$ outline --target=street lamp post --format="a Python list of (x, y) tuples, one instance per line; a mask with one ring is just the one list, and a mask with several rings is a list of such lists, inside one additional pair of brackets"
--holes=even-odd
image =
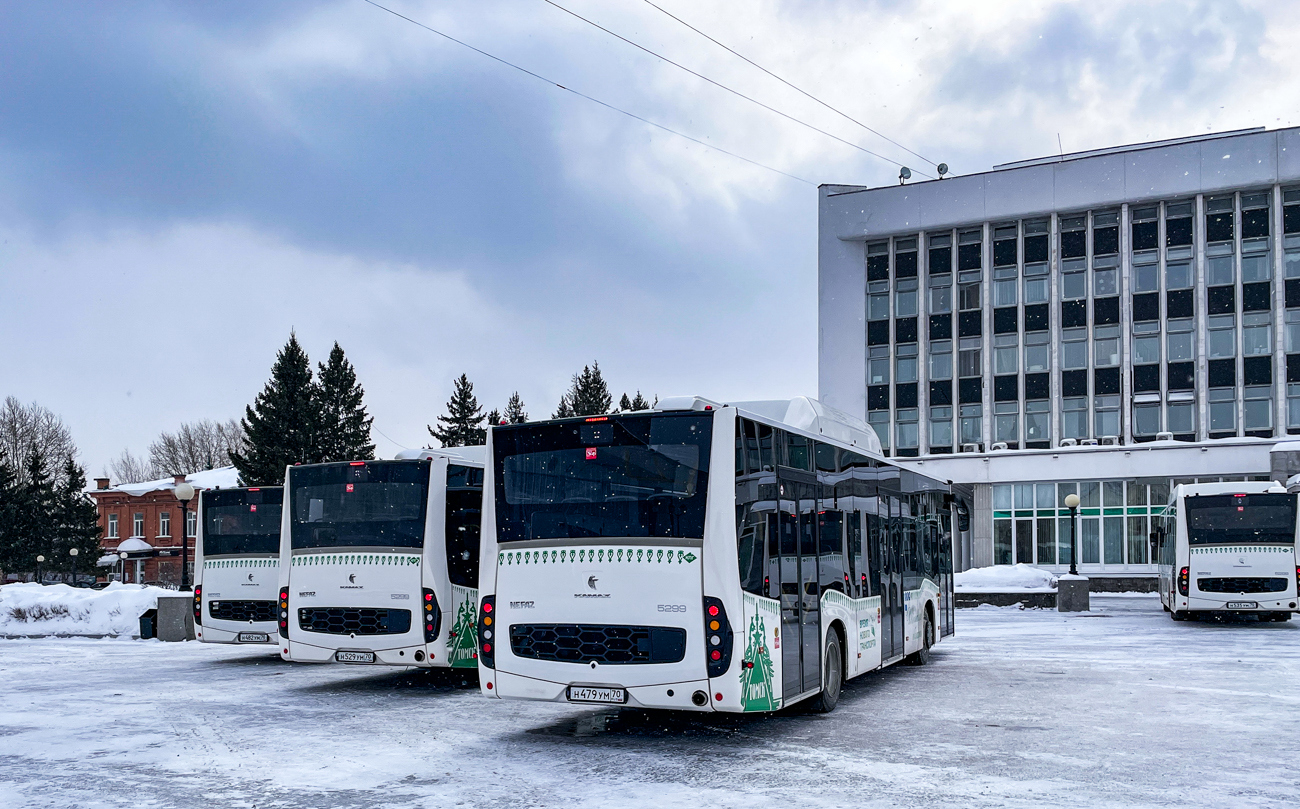
[(41, 564), (45, 561), (45, 557), (42, 555), (37, 555), (36, 558), (37, 565), (36, 570), (36, 583), (42, 583), (41, 572)]
[(1077, 576), (1077, 508), (1080, 502), (1080, 499), (1077, 494), (1072, 493), (1067, 495), (1064, 501), (1065, 505), (1070, 509), (1071, 518), (1070, 519), (1071, 529), (1070, 576)]
[(120, 561), (120, 565), (119, 582), (125, 584), (125, 566), (128, 554), (123, 551), (118, 554)]
[(180, 531), (182, 538), (182, 552), (181, 591), (190, 591), (190, 586), (188, 569), (187, 522), (187, 515), (188, 503), (195, 495), (195, 488), (187, 482), (183, 481), (175, 487), (175, 495), (182, 505), (182, 517), (180, 525)]
[(72, 586), (76, 588), (77, 582), (77, 558), (79, 554), (79, 548), (73, 547), (68, 551), (71, 557), (72, 571)]

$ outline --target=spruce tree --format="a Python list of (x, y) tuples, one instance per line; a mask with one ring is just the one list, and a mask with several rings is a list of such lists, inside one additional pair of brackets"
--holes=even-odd
[(632, 410), (632, 403), (626, 393), (623, 393), (620, 398), (618, 412), (627, 412)]
[(486, 418), (486, 426), (496, 426), (502, 423), (503, 419), (501, 411), (495, 408), (489, 412)]
[(503, 415), (507, 422), (511, 424), (518, 424), (527, 422), (528, 418), (528, 414), (525, 410), (523, 401), (518, 392), (514, 391), (508, 401)]
[(6, 572), (27, 570), (25, 563), (19, 559), (17, 544), (19, 537), (14, 529), (18, 516), (19, 487), (16, 471), (10, 466), (4, 453), (0, 451), (0, 571)]
[(454, 391), (447, 405), (447, 415), (438, 416), (439, 427), (428, 426), (429, 433), (445, 447), (470, 446), (483, 445), (486, 440), (486, 431), (482, 424), (485, 418), (477, 399), (473, 393), (473, 386), (464, 373), (454, 383)]
[(55, 531), (54, 551), (60, 565), (70, 565), (69, 549), (78, 548), (77, 573), (94, 573), (96, 563), (101, 555), (100, 537), (101, 533), (96, 505), (84, 494), (86, 483), (84, 469), (69, 455), (63, 464), (61, 481), (56, 488), (53, 512)]
[(355, 370), (336, 341), (326, 364), (319, 364), (318, 383), (320, 419), (317, 446), (317, 460), (321, 462), (367, 460), (374, 459), (375, 446), (371, 441), (370, 430), (373, 418), (369, 417), (363, 402), (364, 390), (357, 380)]
[(645, 399), (638, 389), (630, 404), (630, 410), (635, 411), (639, 411), (651, 409), (652, 406), (650, 402)]
[(574, 375), (570, 390), (567, 395), (569, 406), (573, 416), (583, 416), (602, 415), (609, 412), (613, 403), (613, 399), (601, 374), (598, 363), (593, 363), (591, 367), (585, 366), (582, 372)]
[(573, 417), (574, 413), (570, 403), (570, 394), (566, 392), (561, 398), (556, 410), (551, 417), (555, 419)]
[(312, 377), (312, 372), (307, 355), (291, 332), (290, 340), (278, 354), (270, 379), (251, 407), (247, 406), (241, 425), (248, 439), (248, 449), (244, 452), (231, 452), (231, 460), (239, 472), (242, 483), (248, 486), (279, 485), (284, 481), (286, 467), (295, 463), (310, 463), (318, 460), (317, 433), (320, 420), (318, 388)]
[(14, 541), (12, 545), (17, 570), (35, 570), (37, 555), (44, 555), (47, 561), (44, 570), (51, 570), (57, 562), (53, 552), (52, 541), (54, 530), (55, 488), (52, 478), (46, 470), (46, 461), (43, 453), (38, 448), (29, 455), (27, 465), (27, 480), (20, 484), (13, 530)]

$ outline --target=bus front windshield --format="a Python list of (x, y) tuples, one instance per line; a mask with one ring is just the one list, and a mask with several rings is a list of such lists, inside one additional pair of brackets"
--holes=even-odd
[(1188, 496), (1185, 500), (1185, 506), (1189, 545), (1224, 544), (1294, 543), (1296, 535), (1296, 496), (1291, 494), (1261, 494), (1238, 494)]
[(291, 469), (291, 542), (294, 549), (349, 547), (376, 547), (419, 548), (423, 546), (430, 465), (428, 461), (374, 461), (362, 463), (329, 464)]
[(214, 490), (203, 493), (203, 555), (209, 556), (256, 554), (275, 554), (279, 552), (282, 509), (282, 489), (278, 488)]
[(538, 539), (602, 537), (660, 537), (703, 538), (712, 415), (677, 414), (596, 417), (590, 420), (501, 427), (493, 432), (498, 542)]

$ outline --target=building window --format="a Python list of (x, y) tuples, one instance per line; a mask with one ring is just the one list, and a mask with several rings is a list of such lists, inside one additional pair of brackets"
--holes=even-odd
[(1243, 412), (1243, 428), (1248, 431), (1271, 431), (1273, 426), (1272, 417), (1272, 386), (1249, 386), (1244, 389)]
[(1168, 333), (1166, 343), (1169, 362), (1193, 360), (1195, 357), (1195, 338), (1194, 319), (1169, 320), (1167, 324)]
[(1026, 373), (1033, 373), (1049, 371), (1050, 366), (1050, 335), (1046, 332), (1038, 332), (1025, 334), (1024, 362)]
[(918, 274), (918, 268), (917, 243), (915, 238), (895, 239), (894, 278), (915, 278)]
[(1062, 330), (1061, 361), (1062, 368), (1069, 370), (1086, 368), (1088, 364), (1087, 353), (1087, 344), (1088, 332), (1086, 328), (1076, 328)]
[(1233, 241), (1234, 236), (1233, 220), (1234, 200), (1232, 196), (1208, 197), (1205, 202), (1206, 240), (1209, 243)]
[(959, 377), (977, 377), (982, 375), (981, 350), (981, 342), (979, 338), (963, 338), (959, 344)]
[(889, 277), (889, 246), (887, 242), (878, 242), (866, 246), (867, 278), (868, 282), (879, 281), (887, 281)]
[(1016, 268), (1011, 267), (1007, 268), (995, 268), (993, 272), (994, 277), (993, 292), (994, 299), (993, 303), (995, 307), (1012, 306), (1017, 305), (1018, 275)]
[(909, 383), (916, 382), (918, 378), (918, 344), (914, 343), (896, 345), (896, 383)]
[(1231, 358), (1236, 356), (1235, 323), (1235, 315), (1214, 315), (1208, 318), (1208, 351), (1210, 359), (1223, 358)]
[(1117, 267), (1094, 266), (1093, 274), (1094, 286), (1093, 292), (1095, 297), (1106, 297), (1118, 294), (1118, 271)]
[(1025, 278), (1023, 282), (1024, 300), (1026, 304), (1048, 303), (1050, 290), (1049, 268), (1046, 263), (1031, 265), (1026, 265), (1024, 269)]
[(880, 281), (869, 284), (868, 309), (868, 320), (887, 320), (890, 316), (889, 293), (889, 281)]
[(977, 444), (982, 443), (982, 406), (977, 404), (960, 405), (960, 433), (961, 443)]
[(1050, 441), (1050, 402), (1045, 400), (1026, 401), (1025, 408), (1025, 442)]
[(1241, 236), (1244, 241), (1267, 238), (1270, 232), (1269, 221), (1269, 202), (1271, 194), (1264, 192), (1251, 194), (1241, 194)]
[(1287, 398), (1288, 428), (1295, 429), (1300, 429), (1300, 384), (1288, 384), (1287, 389)]
[(116, 514), (109, 514), (107, 520), (108, 520), (107, 539), (119, 539), (119, 516)]
[(948, 274), (937, 276), (932, 275), (929, 280), (929, 314), (935, 314), (951, 313), (952, 309), (952, 276)]
[(1019, 351), (1017, 334), (1006, 334), (994, 336), (994, 373), (999, 375), (1008, 374), (1018, 373), (1018, 357)]
[(958, 271), (969, 270), (977, 270), (982, 268), (982, 230), (978, 229), (964, 231), (959, 234), (958, 257)]
[(981, 273), (977, 270), (960, 273), (959, 279), (959, 306), (962, 311), (978, 310), (982, 308), (981, 291)]
[(888, 347), (874, 347), (869, 350), (868, 371), (868, 385), (881, 385), (890, 383), (890, 363)]
[(1119, 365), (1120, 350), (1119, 325), (1108, 325), (1094, 327), (1094, 361), (1096, 367), (1110, 367)]
[(897, 446), (900, 451), (907, 450), (913, 450), (918, 447), (919, 437), (918, 431), (919, 411), (915, 408), (898, 409), (897, 416), (897, 434), (898, 438)]
[(929, 380), (948, 380), (952, 378), (952, 344), (950, 340), (943, 340), (930, 343)]
[(1224, 256), (1216, 256), (1207, 258), (1207, 286), (1220, 286), (1235, 284), (1235, 258), (1231, 255)]
[(1161, 362), (1161, 339), (1158, 322), (1134, 324), (1133, 353), (1133, 364), (1149, 364)]
[(1119, 253), (1118, 221), (1119, 213), (1114, 211), (1093, 213), (1093, 256), (1113, 255)]
[(1236, 432), (1236, 421), (1235, 388), (1217, 388), (1209, 390), (1209, 413), (1210, 423), (1209, 428), (1212, 433), (1229, 432)]
[(1195, 410), (1194, 403), (1189, 401), (1167, 402), (1166, 407), (1166, 422), (1169, 431), (1175, 434), (1187, 435), (1196, 433)]
[(1017, 443), (1019, 439), (1019, 406), (1017, 402), (1002, 402), (995, 404), (995, 441), (1011, 444)]
[(890, 415), (888, 410), (872, 411), (868, 413), (868, 422), (878, 437), (881, 443), (883, 453), (888, 454), (890, 447)]
[(143, 537), (144, 533), (144, 513), (133, 513), (133, 537)]
[(1081, 267), (1074, 271), (1063, 271), (1062, 278), (1062, 299), (1067, 300), (1082, 299), (1087, 297), (1087, 275), (1085, 270)]
[(1193, 276), (1191, 263), (1187, 261), (1169, 261), (1166, 266), (1166, 289), (1173, 290), (1188, 289), (1193, 286)]
[(994, 267), (1016, 266), (1018, 262), (1017, 226), (1014, 224), (994, 227)]
[(1159, 265), (1155, 254), (1142, 258), (1151, 263), (1137, 264), (1138, 257), (1134, 257), (1134, 264), (1132, 269), (1133, 277), (1133, 291), (1138, 293), (1147, 292), (1154, 292), (1159, 290)]
[(913, 317), (917, 315), (918, 295), (918, 281), (914, 278), (896, 281), (897, 289), (895, 295), (895, 317)]
[(1190, 202), (1166, 204), (1166, 248), (1190, 247), (1193, 243), (1193, 223), (1194, 203)]
[(953, 408), (948, 406), (930, 407), (929, 441), (932, 447), (942, 447), (950, 449), (953, 445)]
[(1088, 426), (1088, 399), (1084, 397), (1072, 397), (1062, 399), (1062, 438), (1084, 439), (1089, 437)]
[(1137, 255), (1148, 254), (1157, 250), (1159, 246), (1158, 232), (1159, 226), (1159, 209), (1157, 205), (1141, 208), (1132, 208), (1130, 212), (1131, 228), (1131, 249), (1135, 257), (1135, 264)]
[(931, 276), (952, 272), (952, 238), (949, 233), (932, 235), (928, 237), (928, 271)]
[(1120, 397), (1116, 395), (1094, 396), (1095, 407), (1094, 412), (1096, 436), (1118, 436), (1120, 432)]
[(1133, 410), (1133, 433), (1138, 436), (1152, 436), (1160, 431), (1161, 411), (1161, 406), (1159, 402), (1150, 402), (1152, 403), (1135, 404)]
[(1272, 325), (1270, 313), (1261, 312), (1243, 314), (1242, 348), (1244, 356), (1258, 356), (1272, 354)]
[(1270, 256), (1268, 252), (1261, 252), (1245, 253), (1243, 247), (1242, 266), (1242, 277), (1243, 283), (1261, 282), (1271, 280), (1272, 272)]
[(196, 537), (197, 533), (197, 523), (198, 519), (197, 510), (186, 512), (186, 527), (185, 532), (187, 537), (192, 538)]
[(1086, 239), (1086, 215), (1060, 218), (1060, 254), (1062, 259), (1081, 258), (1086, 257), (1087, 250)]
[(171, 537), (171, 520), (169, 512), (160, 512), (158, 537)]
[(1285, 313), (1285, 324), (1284, 328), (1285, 338), (1285, 349), (1287, 353), (1300, 353), (1300, 309), (1288, 309)]

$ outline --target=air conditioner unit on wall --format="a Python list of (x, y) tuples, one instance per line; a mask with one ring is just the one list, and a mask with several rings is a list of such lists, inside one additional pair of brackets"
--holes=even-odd
[(960, 451), (964, 453), (976, 453), (980, 451), (980, 444), (976, 443), (965, 443), (961, 445)]
[(1064, 447), (1073, 447), (1078, 445), (1077, 439), (1071, 438), (1065, 438), (1060, 441), (1059, 446)]
[(1119, 436), (1102, 436), (1100, 444), (1106, 446), (1118, 446), (1121, 442)]
[(1173, 440), (1173, 433), (1171, 432), (1164, 431), (1156, 433), (1156, 441), (1169, 441)]
[(991, 451), (1004, 451), (1008, 449), (1008, 446), (1006, 442), (997, 442), (991, 445)]
[(1098, 443), (1097, 439), (1083, 439), (1079, 442), (1081, 446), (1098, 446)]

